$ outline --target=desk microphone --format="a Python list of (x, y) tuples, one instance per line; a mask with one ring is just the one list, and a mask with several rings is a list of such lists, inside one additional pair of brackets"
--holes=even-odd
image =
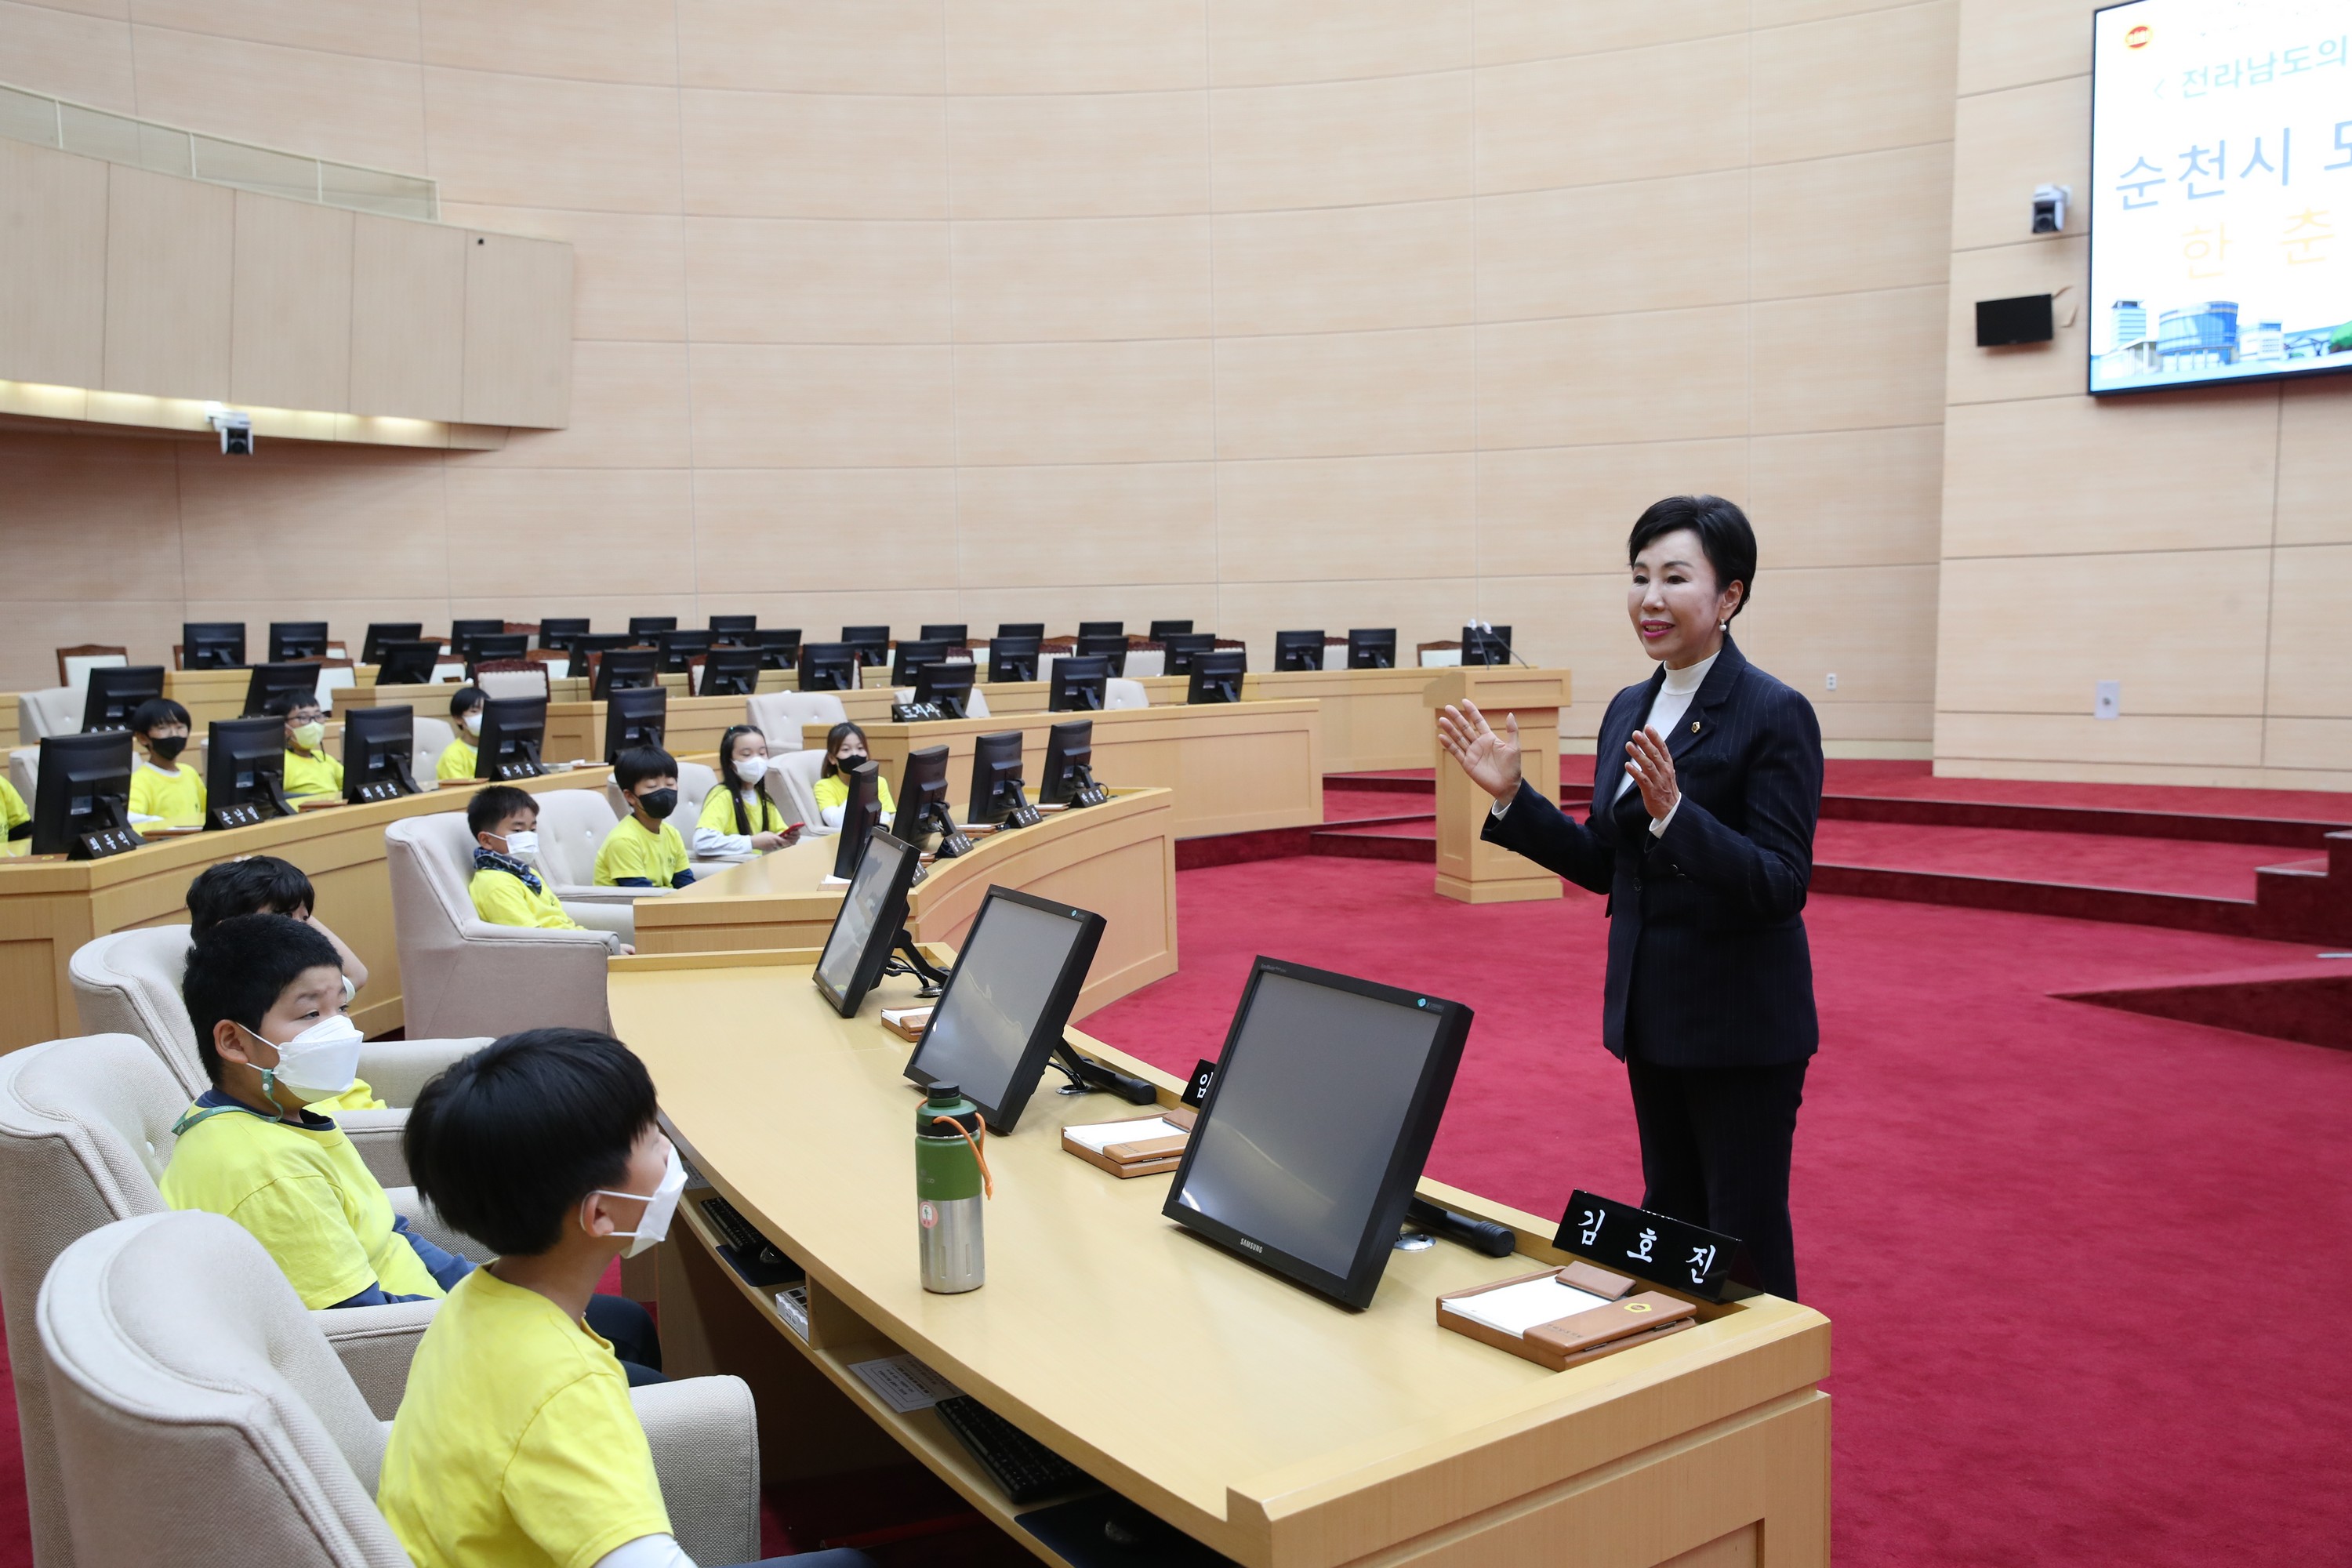
[(1439, 1235), (1486, 1256), (1499, 1258), (1509, 1256), (1516, 1248), (1516, 1235), (1508, 1227), (1453, 1212), (1417, 1196), (1410, 1202), (1405, 1218), (1434, 1235)]

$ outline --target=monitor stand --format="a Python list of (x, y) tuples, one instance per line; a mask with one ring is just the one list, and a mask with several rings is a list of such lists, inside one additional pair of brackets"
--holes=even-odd
[(1079, 763), (1071, 768), (1070, 772), (1082, 781), (1080, 788), (1073, 792), (1066, 804), (1068, 810), (1096, 806), (1106, 804), (1108, 798), (1106, 789), (1094, 780), (1088, 764)]
[(950, 976), (922, 955), (909, 933), (902, 926), (894, 942), (894, 951), (901, 956), (891, 960), (885, 966), (885, 974), (914, 974), (923, 982), (917, 994), (920, 999), (933, 999), (939, 997)]
[(919, 816), (916, 826), (921, 829), (926, 824), (935, 826), (940, 835), (940, 842), (933, 853), (939, 858), (954, 858), (971, 852), (973, 842), (955, 826), (951, 813), (944, 803), (934, 801), (928, 804)]
[(126, 802), (110, 797), (102, 797), (94, 804), (91, 827), (76, 833), (68, 843), (68, 858), (74, 861), (96, 860), (143, 847), (146, 842), (129, 824)]
[(1158, 1091), (1148, 1081), (1118, 1071), (1080, 1055), (1066, 1037), (1057, 1043), (1050, 1063), (1072, 1080), (1057, 1092), (1074, 1096), (1105, 1089), (1133, 1104), (1140, 1106), (1155, 1103)]
[(1044, 820), (1036, 807), (1028, 802), (1021, 782), (1015, 778), (1000, 785), (1000, 793), (1009, 791), (1014, 801), (1013, 806), (997, 826), (1004, 831), (1038, 826)]

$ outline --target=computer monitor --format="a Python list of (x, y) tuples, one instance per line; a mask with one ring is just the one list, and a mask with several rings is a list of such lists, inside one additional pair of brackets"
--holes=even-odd
[(246, 663), (246, 631), (243, 623), (184, 623), (182, 640), (182, 668), (188, 670), (242, 668)]
[(134, 757), (131, 737), (126, 730), (45, 737), (40, 742), (36, 793), (31, 824), (30, 854), (64, 855), (77, 860), (98, 858), (138, 847), (145, 842), (130, 826), (129, 799)]
[(967, 623), (937, 624), (926, 623), (921, 626), (920, 636), (925, 640), (943, 640), (954, 647), (969, 647), (969, 627)]
[(439, 639), (385, 639), (376, 649), (376, 685), (431, 684), (442, 653)]
[(571, 656), (564, 673), (570, 678), (588, 678), (593, 672), (595, 656), (638, 646), (635, 641), (625, 634), (582, 633), (566, 637), (565, 641)]
[(1074, 652), (1076, 657), (1104, 660), (1108, 676), (1123, 676), (1129, 647), (1123, 635), (1099, 634), (1082, 634), (1075, 639)]
[(449, 639), (449, 650), (453, 657), (463, 662), (473, 663), (473, 646), (476, 639), (483, 637), (505, 635), (505, 621), (501, 618), (473, 618), (469, 619), (453, 619)]
[(723, 615), (714, 614), (709, 616), (709, 630), (715, 645), (721, 643), (744, 643), (749, 641), (748, 634), (757, 629), (757, 615)]
[(688, 669), (693, 658), (709, 654), (713, 644), (713, 634), (704, 629), (673, 629), (656, 633), (654, 640), (661, 655), (661, 669), (667, 673), (683, 673)]
[(762, 665), (763, 651), (756, 647), (715, 647), (704, 658), (698, 695), (750, 697), (756, 692)]
[(631, 647), (603, 651), (597, 659), (590, 700), (604, 700), (616, 691), (658, 686), (660, 655), (657, 649)]
[(889, 650), (889, 628), (886, 626), (845, 626), (840, 641), (855, 649), (860, 664), (869, 668), (887, 664)]
[(394, 642), (412, 642), (421, 639), (423, 626), (421, 622), (409, 623), (368, 623), (366, 629), (360, 663), (380, 666), (383, 662), (387, 644)]
[(1239, 702), (1244, 676), (1245, 656), (1242, 650), (1218, 650), (1198, 654), (1192, 661), (1186, 700), (1188, 704)]
[(761, 668), (781, 670), (793, 668), (796, 665), (803, 635), (800, 628), (756, 628), (745, 637), (745, 642), (761, 650)]
[(1066, 656), (1057, 658), (1052, 667), (1048, 706), (1049, 711), (1093, 711), (1104, 709), (1109, 668), (1108, 659)]
[(950, 645), (944, 639), (905, 639), (897, 644), (891, 663), (891, 685), (898, 687), (914, 685), (917, 672), (925, 665), (942, 662), (946, 659)]
[(271, 700), (284, 693), (316, 700), (320, 667), (312, 664), (275, 663), (251, 666), (242, 716), (249, 718), (262, 715)]
[(1049, 729), (1044, 763), (1037, 784), (1037, 799), (1039, 805), (1061, 805), (1076, 808), (1102, 804), (1108, 796), (1090, 774), (1092, 720), (1074, 720), (1055, 723)]
[[(890, 833), (922, 852), (939, 851), (950, 859), (970, 847), (970, 842), (958, 833), (949, 798), (950, 747), (943, 744), (910, 751), (894, 797), (895, 813)], [(960, 840), (958, 847), (942, 849), (949, 839)]]
[(950, 662), (943, 660), (924, 665), (916, 673), (912, 700), (916, 704), (936, 706), (952, 719), (967, 718), (976, 667), (969, 661)]
[(870, 837), (879, 830), (881, 814), (878, 796), (879, 765), (868, 760), (843, 772), (847, 792), (837, 843), (834, 876), (845, 881), (852, 879)]
[(607, 697), (605, 711), (606, 739), (604, 760), (610, 765), (622, 752), (639, 747), (662, 747), (666, 734), (667, 689), (657, 686), (616, 689)]
[(1016, 731), (981, 735), (975, 742), (967, 824), (1019, 827), (1035, 825), (1041, 819), (1023, 791), (1023, 733)]
[(1169, 637), (1193, 634), (1194, 623), (1192, 619), (1156, 619), (1150, 622), (1149, 641), (1164, 643)]
[(857, 654), (847, 643), (803, 643), (799, 647), (797, 667), (800, 691), (836, 691), (855, 689), (857, 685)]
[(268, 643), (269, 662), (287, 662), (308, 658), (321, 658), (327, 657), (330, 637), (329, 623), (325, 621), (274, 622), (269, 624)]
[(918, 1084), (953, 1083), (980, 1109), (991, 1131), (1000, 1135), (1013, 1132), (1050, 1058), (1063, 1045), (1065, 1032), (1107, 923), (1099, 914), (992, 886), (963, 942), (951, 974), (904, 1072)]
[(1124, 622), (1113, 620), (1079, 621), (1076, 633), (1077, 637), (1124, 637)]
[(1439, 1124), (1472, 1020), (1471, 1008), (1428, 995), (1260, 956), (1253, 968), (1162, 1211), (1174, 1223), (1348, 1307), (1361, 1309), (1371, 1301)]
[(814, 971), (815, 985), (842, 1017), (854, 1016), (865, 996), (879, 980), (905, 921), (908, 893), (919, 862), (915, 850), (888, 833), (875, 832), (868, 837)]
[(1214, 635), (1186, 632), (1171, 634), (1162, 640), (1165, 656), (1162, 673), (1171, 676), (1189, 674), (1192, 658), (1199, 654), (1213, 650), (1215, 642)]
[(523, 660), (529, 650), (529, 634), (501, 632), (478, 635), (470, 638), (466, 658), (470, 679), (474, 667), (488, 662)]
[(1024, 637), (1042, 640), (1045, 635), (1045, 623), (999, 623), (995, 634), (998, 638), (1017, 638)]
[(546, 772), (541, 762), (548, 704), (546, 698), (490, 698), (485, 701), (481, 729), (478, 740), (476, 778), (506, 781), (539, 776)]
[(222, 829), (250, 826), (294, 812), (283, 791), (283, 769), (286, 753), (283, 721), (277, 717), (212, 721), (208, 726), (206, 763), (206, 828)]
[(85, 733), (129, 730), (131, 715), (142, 702), (163, 696), (164, 671), (162, 666), (95, 667), (89, 671), (81, 730)]
[(1300, 670), (1319, 670), (1323, 668), (1326, 642), (1324, 631), (1318, 629), (1300, 631), (1276, 631), (1275, 645), (1275, 669), (1279, 671)]
[(343, 716), (343, 752), (344, 799), (349, 803), (380, 801), (421, 793), (414, 773), (414, 710), (409, 704), (350, 709)]
[(542, 649), (570, 649), (575, 638), (589, 634), (592, 617), (543, 617), (539, 626), (538, 645)]
[(1398, 637), (1394, 628), (1351, 628), (1348, 634), (1348, 668), (1389, 668), (1394, 667)]
[(989, 651), (989, 679), (992, 684), (1033, 681), (1037, 679), (1042, 637), (1035, 635), (1001, 634), (991, 641)]
[(1507, 625), (1486, 627), (1465, 625), (1463, 634), (1462, 664), (1466, 665), (1501, 665), (1512, 662), (1511, 652), (1512, 628)]
[(676, 616), (630, 616), (627, 625), (628, 635), (639, 642), (651, 643), (658, 633), (677, 629), (678, 619)]

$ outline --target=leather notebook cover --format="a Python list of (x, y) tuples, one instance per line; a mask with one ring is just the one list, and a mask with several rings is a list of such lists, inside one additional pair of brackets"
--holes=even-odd
[(1574, 1355), (1626, 1336), (1651, 1331), (1696, 1315), (1696, 1307), (1655, 1292), (1646, 1291), (1527, 1331), (1527, 1341), (1560, 1355)]

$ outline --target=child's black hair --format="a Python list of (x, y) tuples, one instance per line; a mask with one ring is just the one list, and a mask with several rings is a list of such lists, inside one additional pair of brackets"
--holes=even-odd
[(182, 988), (202, 1064), (211, 1084), (219, 1087), (223, 1068), (213, 1039), (218, 1023), (226, 1018), (258, 1034), (268, 1014), (286, 990), (310, 969), (324, 966), (341, 971), (339, 954), (325, 936), (308, 923), (279, 914), (245, 914), (227, 919), (198, 935), (191, 950)]
[(198, 937), (229, 919), (263, 912), (291, 916), (298, 910), (308, 912), (315, 908), (314, 887), (305, 873), (287, 861), (267, 855), (212, 865), (193, 880), (185, 896), (194, 934)]
[(510, 784), (492, 784), (478, 791), (471, 797), (467, 809), (467, 823), (470, 832), (477, 835), (496, 830), (499, 824), (520, 810), (538, 811), (538, 802), (530, 793)]
[(870, 749), (870, 742), (860, 726), (852, 721), (845, 721), (834, 725), (828, 731), (821, 776), (832, 777), (841, 771), (837, 760), (837, 753), (841, 743), (852, 734)]
[(622, 751), (614, 763), (614, 781), (625, 794), (647, 779), (661, 777), (676, 778), (678, 774), (678, 765), (670, 754), (658, 747), (644, 746)]
[(273, 694), (264, 702), (263, 716), (283, 718), (302, 708), (323, 708), (314, 691), (282, 690)]
[(143, 735), (148, 734), (160, 726), (175, 723), (185, 727), (192, 723), (188, 710), (180, 702), (168, 698), (157, 697), (145, 700), (135, 708), (131, 715), (130, 727), (134, 732)]
[(448, 710), (451, 720), (459, 720), (468, 710), (486, 702), (487, 695), (480, 688), (470, 685), (457, 687), (450, 698)]
[(746, 734), (757, 734), (765, 740), (764, 732), (756, 726), (748, 723), (730, 726), (722, 736), (719, 751), (719, 779), (732, 810), (737, 834), (749, 837), (755, 832), (750, 816), (741, 797), (742, 791), (751, 787), (736, 773), (732, 752), (736, 739)]

